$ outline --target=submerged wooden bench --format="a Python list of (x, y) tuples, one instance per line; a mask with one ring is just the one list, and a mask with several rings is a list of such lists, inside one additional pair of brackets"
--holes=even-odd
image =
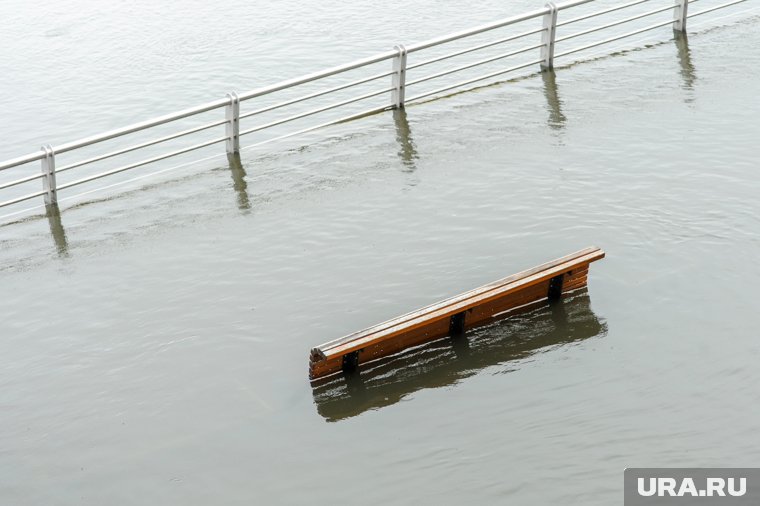
[(330, 423), (359, 415), (369, 410), (381, 409), (401, 401), (419, 390), (449, 387), (484, 370), (498, 365), (500, 371), (512, 371), (520, 368), (519, 362), (543, 350), (602, 336), (608, 332), (606, 322), (595, 315), (591, 308), (590, 297), (585, 288), (573, 292), (557, 304), (545, 304), (540, 301), (511, 312), (509, 317), (484, 327), (469, 339), (439, 339), (363, 365), (361, 374), (349, 375), (336, 374), (312, 381), (312, 394), (317, 413)]
[(604, 257), (605, 252), (596, 247), (591, 247), (510, 276), (352, 334), (320, 345), (310, 350), (309, 377), (315, 379), (343, 371), (354, 371), (361, 364), (397, 353), (401, 350), (450, 335), (460, 335), (467, 329), (487, 323), (519, 307), (539, 301), (557, 299), (564, 293), (586, 287), (589, 264)]

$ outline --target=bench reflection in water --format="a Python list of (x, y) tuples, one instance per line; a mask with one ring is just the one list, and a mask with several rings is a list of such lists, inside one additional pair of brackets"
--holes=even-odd
[(545, 349), (606, 335), (607, 325), (591, 311), (589, 294), (585, 288), (574, 292), (551, 304), (539, 303), (524, 308), (510, 317), (470, 331), (464, 336), (439, 340), (379, 361), (357, 372), (336, 376), (313, 382), (313, 394), (318, 413), (328, 421), (335, 421), (356, 416), (368, 410), (377, 409), (394, 404), (413, 392), (426, 388), (438, 388), (452, 385), (488, 367), (522, 359)]

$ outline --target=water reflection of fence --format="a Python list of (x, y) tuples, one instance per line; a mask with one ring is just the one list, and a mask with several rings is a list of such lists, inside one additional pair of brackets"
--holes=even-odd
[[(688, 14), (689, 3), (706, 0), (681, 0), (602, 24), (589, 26), (598, 17), (636, 8), (653, 0), (635, 0), (589, 12), (583, 6), (605, 0), (574, 0), (560, 4), (549, 3), (544, 8), (408, 46), (398, 45), (392, 50), (336, 67), (244, 93), (229, 93), (225, 98), (108, 132), (55, 146), (47, 145), (37, 152), (0, 162), (0, 171), (10, 175), (10, 181), (0, 181), (0, 190), (18, 191), (12, 197), (0, 202), (0, 208), (43, 197), (46, 205), (56, 205), (59, 191), (85, 186), (99, 179), (224, 144), (228, 155), (235, 157), (241, 149), (241, 137), (269, 133), (271, 137), (248, 144), (244, 149), (287, 138), (390, 109), (401, 109), (408, 103), (429, 98), (535, 66), (545, 70), (553, 68), (555, 60), (583, 52), (596, 47), (669, 25), (677, 32), (685, 32), (687, 19), (746, 1), (734, 0)], [(672, 17), (599, 40), (590, 40), (589, 35), (623, 25), (630, 25), (668, 11), (673, 11)], [(496, 51), (484, 58), (417, 76), (421, 69), (435, 69), (437, 65), (448, 64), (474, 52)], [(460, 80), (445, 82), (448, 76), (461, 76), (469, 70), (492, 67), (506, 60), (513, 64)], [(524, 25), (533, 22), (528, 29), (493, 38), (499, 29)], [(130, 143), (102, 151), (103, 143), (131, 138)], [(316, 107), (293, 113), (292, 106), (307, 102)], [(558, 37), (558, 30), (574, 24), (579, 30)], [(332, 114), (316, 124), (303, 124), (304, 119)], [(559, 14), (572, 9), (579, 15), (566, 19)], [(567, 49), (561, 47), (569, 40), (579, 40), (578, 45)], [(355, 110), (356, 104), (373, 101), (372, 107)], [(257, 124), (241, 129), (241, 122), (258, 119)], [(84, 157), (59, 163), (73, 152)], [(426, 60), (412, 61), (417, 53), (430, 55)], [(350, 76), (358, 71), (370, 72), (357, 79)], [(198, 136), (222, 128), (210, 138)], [(438, 83), (431, 89), (422, 89), (421, 84)], [(388, 62), (391, 68), (377, 69), (377, 65)], [(297, 125), (294, 131), (281, 130), (287, 125)], [(346, 111), (354, 107), (349, 114), (333, 114), (337, 110)], [(386, 79), (386, 85), (375, 88), (380, 79)], [(256, 104), (255, 108), (242, 110), (247, 103)], [(441, 54), (434, 54), (439, 47), (449, 48)], [(177, 144), (188, 139), (196, 139), (192, 144)], [(450, 50), (461, 41), (468, 45)], [(324, 85), (330, 79), (340, 80), (329, 86)], [(32, 163), (40, 163), (41, 169), (33, 169)], [(36, 185), (36, 190), (29, 192), (29, 184)], [(416, 93), (407, 98), (407, 88)]]
[(513, 369), (520, 360), (546, 349), (605, 335), (607, 331), (606, 323), (598, 319), (591, 309), (588, 292), (584, 289), (550, 305), (541, 304), (537, 309), (527, 310), (508, 319), (472, 331), (466, 336), (443, 339), (379, 362), (358, 373), (330, 378), (316, 383), (312, 390), (318, 413), (328, 421), (336, 421), (358, 415), (366, 411), (392, 405), (418, 390), (450, 386), (489, 367), (498, 366), (503, 370)]

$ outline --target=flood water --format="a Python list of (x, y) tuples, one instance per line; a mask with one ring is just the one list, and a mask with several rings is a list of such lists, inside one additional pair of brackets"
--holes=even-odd
[[(756, 14), (693, 29), (686, 40), (659, 33), (659, 43), (342, 125), (333, 137), (293, 149), (244, 156), (240, 168), (218, 162), (123, 191), (104, 192), (53, 215), (21, 219), (0, 225), (0, 503), (5, 504), (420, 504), (619, 504), (625, 467), (750, 467), (758, 465), (760, 314), (753, 288), (760, 283), (760, 182), (757, 165), (760, 17)], [(62, 97), (40, 129), (13, 128), (10, 120), (31, 121), (24, 106), (3, 95), (3, 158), (23, 154), (52, 136), (60, 141), (151, 116), (202, 101), (198, 93), (221, 82), (215, 68), (196, 68), (180, 93), (145, 85), (161, 73), (146, 60), (116, 61), (108, 46), (126, 45), (125, 55), (154, 49), (140, 34), (165, 14), (139, 4), (116, 7), (120, 23), (85, 25), (108, 41), (100, 53), (76, 22), (81, 18), (111, 19), (107, 13), (76, 10), (58, 3), (60, 23), (29, 37), (82, 37), (93, 59), (66, 52), (67, 69), (35, 69), (34, 51), (2, 55), (7, 66), (29, 56), (25, 71), (48, 80), (29, 83), (28, 92)], [(283, 3), (275, 13), (209, 8), (178, 3), (173, 15), (208, 14), (197, 33), (218, 33), (220, 38), (154, 36), (178, 45), (149, 54), (189, 54), (208, 45), (223, 60), (231, 44), (247, 48), (246, 57), (280, 62), (287, 56), (300, 63), (275, 66), (276, 79), (238, 74), (228, 80), (246, 88), (381, 50), (393, 35), (416, 40), (501, 17), (495, 2), (474, 15), (461, 3), (418, 4), (419, 37), (407, 17), (389, 27), (402, 5), (343, 5)], [(315, 345), (590, 245), (603, 247), (608, 257), (591, 265), (588, 289), (547, 307), (471, 332), (464, 346), (442, 341), (393, 359), (365, 375), (312, 386), (307, 379), (308, 351)], [(136, 106), (118, 123), (114, 112), (88, 123), (84, 115), (98, 104), (64, 92), (80, 65), (85, 76), (100, 64), (124, 74), (103, 73), (100, 80)], [(255, 24), (271, 50), (256, 52), (239, 34)], [(3, 90), (27, 79), (1, 72)], [(507, 16), (536, 6), (517, 2)]]

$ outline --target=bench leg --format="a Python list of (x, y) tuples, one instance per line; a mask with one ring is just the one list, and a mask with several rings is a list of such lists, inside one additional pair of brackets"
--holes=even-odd
[(554, 301), (559, 299), (562, 293), (564, 275), (559, 275), (551, 278), (549, 285), (548, 292), (547, 296), (549, 301)]
[(342, 371), (349, 373), (356, 371), (358, 369), (359, 359), (359, 350), (343, 355), (342, 360)]
[(465, 317), (466, 313), (465, 311), (455, 314), (450, 317), (449, 335), (453, 337), (461, 336), (465, 330)]

